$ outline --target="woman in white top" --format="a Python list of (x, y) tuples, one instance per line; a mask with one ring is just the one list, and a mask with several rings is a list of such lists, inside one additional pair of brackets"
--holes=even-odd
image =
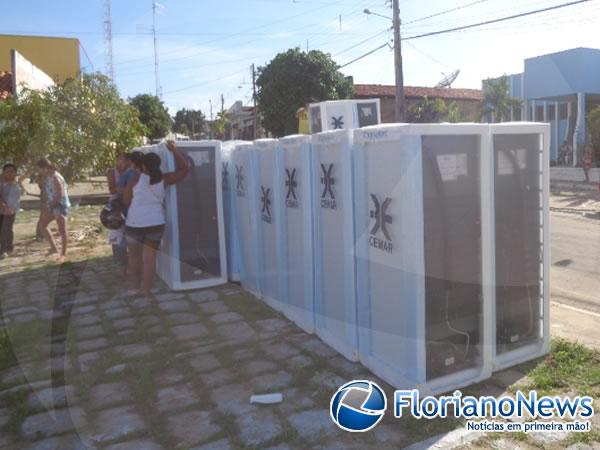
[(132, 293), (138, 293), (141, 285), (145, 296), (150, 298), (150, 292), (154, 281), (156, 254), (160, 244), (165, 224), (164, 202), (165, 196), (165, 188), (183, 180), (189, 171), (189, 167), (184, 155), (177, 150), (174, 142), (169, 141), (166, 146), (173, 154), (175, 161), (176, 168), (175, 172), (163, 174), (160, 168), (161, 162), (160, 157), (154, 153), (145, 154), (143, 158), (143, 168), (141, 173), (136, 175), (127, 186), (123, 194), (123, 201), (129, 207), (126, 222), (126, 235), (129, 253), (128, 262), (128, 272), (132, 279)]

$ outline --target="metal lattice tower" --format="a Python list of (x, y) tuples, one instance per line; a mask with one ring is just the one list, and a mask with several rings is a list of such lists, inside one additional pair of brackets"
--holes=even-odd
[(103, 23), (104, 39), (105, 67), (106, 75), (110, 77), (110, 79), (114, 81), (113, 53), (112, 29), (111, 8), (111, 0), (104, 0), (103, 4), (104, 8), (104, 19)]
[(154, 50), (154, 54), (155, 76), (155, 82), (156, 96), (161, 99), (162, 96), (162, 90), (160, 86), (159, 77), (158, 47), (156, 27), (156, 19), (157, 1), (153, 0), (153, 23), (152, 27)]

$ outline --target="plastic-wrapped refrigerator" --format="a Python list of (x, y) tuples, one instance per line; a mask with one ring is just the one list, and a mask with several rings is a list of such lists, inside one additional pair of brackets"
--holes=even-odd
[(358, 360), (358, 342), (356, 316), (356, 303), (354, 257), (354, 240), (352, 178), (352, 130), (337, 130), (319, 133), (312, 136), (313, 202), (315, 260), (315, 327), (317, 335), (334, 349), (350, 360)]
[(284, 301), (281, 286), (283, 274), (282, 269), (282, 215), (281, 186), (277, 181), (279, 177), (279, 160), (277, 139), (260, 139), (253, 142), (257, 169), (256, 196), (253, 211), (257, 218), (258, 228), (257, 240), (260, 246), (259, 253), (260, 257), (258, 271), (258, 276), (262, 297), (265, 302), (275, 309), (282, 310)]
[(360, 359), (372, 371), (396, 387), (421, 389), (435, 395), (491, 376), (490, 322), (491, 310), (489, 231), (484, 224), (490, 217), (486, 169), (489, 157), (487, 125), (405, 125), (397, 124), (355, 130), (355, 213), (358, 316)]
[(226, 239), (228, 273), (230, 281), (240, 281), (239, 269), (240, 263), (239, 233), (237, 229), (237, 224), (235, 218), (234, 198), (235, 194), (235, 188), (234, 165), (231, 161), (231, 156), (236, 146), (249, 142), (243, 141), (226, 141), (222, 143), (222, 182), (223, 204)]
[[(176, 143), (178, 148), (188, 160), (191, 170), (183, 181), (167, 189), (166, 204), (167, 222), (157, 265), (159, 276), (174, 290), (194, 289), (224, 284), (227, 280), (227, 268), (222, 196), (221, 165), (220, 153), (222, 144), (218, 141), (189, 141)], [(175, 169), (174, 158), (163, 143), (154, 146), (142, 148), (146, 152), (156, 152), (162, 158), (162, 171), (169, 172)]]
[(311, 140), (309, 136), (303, 135), (294, 135), (279, 139), (279, 153), (280, 169), (278, 182), (281, 190), (283, 239), (283, 265), (282, 296), (285, 301), (282, 312), (304, 330), (310, 333), (314, 332), (314, 273), (312, 208), (311, 159)]
[(491, 143), (493, 167), (490, 171), (490, 177), (493, 181), (493, 197), (494, 213), (492, 225), (494, 229), (494, 319), (495, 369), (501, 369), (546, 354), (549, 349), (549, 322), (550, 304), (549, 267), (550, 259), (549, 236), (549, 155), (550, 137), (548, 124), (524, 123), (491, 124)]
[(380, 100), (377, 97), (372, 99), (336, 100), (310, 104), (308, 108), (309, 127), (311, 134), (329, 130), (360, 128), (380, 124), (381, 120)]
[(234, 214), (238, 232), (240, 251), (239, 269), (241, 286), (259, 298), (261, 294), (258, 272), (260, 258), (259, 253), (261, 246), (258, 240), (259, 235), (258, 230), (257, 215), (254, 210), (257, 202), (257, 181), (255, 154), (253, 143), (238, 144), (232, 153), (230, 161), (230, 167), (234, 190)]

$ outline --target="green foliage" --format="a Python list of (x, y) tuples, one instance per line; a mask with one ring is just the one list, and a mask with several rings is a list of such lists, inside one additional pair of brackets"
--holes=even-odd
[(190, 136), (193, 134), (198, 134), (202, 132), (206, 123), (204, 114), (199, 110), (189, 110), (184, 108), (176, 112), (174, 119), (173, 130), (177, 133), (184, 134)]
[(512, 109), (520, 106), (521, 101), (509, 95), (510, 90), (507, 76), (503, 76), (497, 79), (488, 79), (483, 82), (483, 97), (480, 106), (480, 113), (482, 117), (491, 115), (494, 122), (501, 122), (510, 120), (510, 114)]
[(21, 166), (32, 168), (35, 161), (41, 157), (47, 157), (56, 164), (67, 180), (80, 179), (92, 172), (102, 172), (113, 165), (117, 152), (127, 150), (138, 144), (143, 132), (136, 110), (121, 99), (115, 86), (108, 78), (100, 74), (84, 74), (78, 79), (70, 79), (46, 92), (25, 90), (18, 99), (12, 98), (0, 104), (0, 160), (12, 161)]
[(222, 111), (217, 114), (217, 118), (212, 124), (212, 139), (218, 139), (225, 140), (229, 137), (231, 130), (231, 123), (226, 111)]
[(159, 139), (165, 137), (171, 128), (172, 120), (167, 109), (158, 97), (148, 94), (141, 94), (129, 99), (129, 103), (138, 110), (141, 123), (145, 126), (148, 137), (152, 139)]
[(597, 106), (588, 114), (587, 119), (587, 124), (588, 132), (591, 137), (591, 144), (594, 150), (595, 154), (594, 160), (597, 161), (599, 160), (600, 146), (600, 106)]
[(282, 136), (297, 133), (298, 129), (296, 111), (310, 102), (350, 98), (353, 90), (352, 82), (337, 70), (337, 65), (328, 54), (315, 50), (308, 52), (301, 51), (298, 47), (279, 54), (268, 64), (258, 69), (257, 88), (257, 98), (259, 110), (263, 116), (263, 127), (276, 136)]
[(577, 343), (573, 343), (563, 339), (553, 339), (549, 356), (528, 374), (532, 381), (529, 388), (538, 390), (542, 392), (553, 392), (557, 389), (574, 389), (581, 394), (597, 396), (600, 392), (600, 353)]
[(462, 119), (462, 114), (459, 104), (453, 101), (448, 106), (443, 99), (438, 98), (431, 100), (426, 96), (423, 100), (412, 104), (408, 107), (407, 121), (411, 123), (428, 123), (451, 122), (460, 122)]

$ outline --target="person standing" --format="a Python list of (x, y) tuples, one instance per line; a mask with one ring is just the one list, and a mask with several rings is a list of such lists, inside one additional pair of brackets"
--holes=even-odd
[(17, 175), (16, 166), (10, 163), (3, 166), (0, 184), (0, 259), (6, 258), (13, 252), (14, 236), (13, 228), (15, 219), (20, 207), (20, 198), (24, 193), (24, 189), (22, 185), (22, 180), (17, 181)]
[(148, 153), (143, 156), (142, 172), (136, 175), (124, 191), (124, 203), (129, 207), (126, 222), (126, 235), (128, 247), (128, 272), (132, 281), (132, 287), (129, 294), (138, 294), (141, 285), (145, 297), (150, 298), (154, 279), (157, 252), (162, 238), (166, 221), (164, 206), (164, 201), (167, 187), (183, 180), (189, 172), (189, 165), (184, 155), (178, 151), (174, 142), (170, 140), (167, 144), (168, 150), (174, 155), (176, 171), (163, 174), (160, 168), (162, 159), (155, 153)]
[(584, 149), (583, 158), (583, 166), (585, 181), (587, 183), (589, 183), (590, 179), (589, 178), (589, 171), (591, 170), (593, 163), (593, 150), (591, 145), (587, 144)]
[[(42, 197), (45, 199), (45, 212), (42, 216), (40, 227), (44, 232), (50, 244), (50, 250), (47, 255), (59, 253), (59, 261), (62, 262), (66, 257), (68, 245), (67, 220), (71, 206), (67, 191), (67, 185), (62, 175), (58, 172), (53, 164), (47, 158), (42, 158), (37, 163), (38, 173), (44, 180)], [(59, 252), (55, 239), (48, 227), (50, 223), (55, 220), (56, 221), (62, 241), (62, 246)]]
[[(130, 161), (126, 153), (120, 153), (117, 157), (115, 168), (111, 169), (107, 172), (107, 178), (109, 190), (111, 197), (111, 201), (122, 201), (124, 191), (126, 187), (133, 178), (136, 172), (132, 169)], [(123, 277), (127, 275), (127, 244), (123, 227), (119, 230), (111, 230), (109, 234), (109, 243), (112, 245), (113, 257), (114, 262), (121, 268)], [(127, 214), (126, 208), (123, 214)]]

